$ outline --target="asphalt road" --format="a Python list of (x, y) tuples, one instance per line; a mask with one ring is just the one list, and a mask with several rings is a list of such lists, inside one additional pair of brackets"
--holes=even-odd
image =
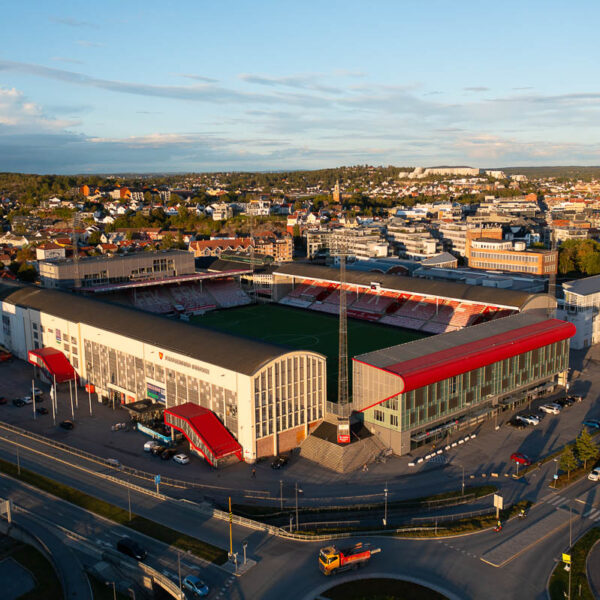
[[(538, 495), (545, 500), (532, 509), (528, 518), (509, 522), (501, 533), (487, 532), (445, 540), (422, 540), (375, 538), (369, 541), (383, 549), (360, 573), (360, 577), (387, 574), (428, 582), (454, 598), (543, 599), (546, 582), (555, 560), (568, 545), (568, 528), (563, 526), (518, 555), (519, 543), (514, 548), (515, 557), (500, 569), (487, 564), (480, 558), (504, 541), (554, 512), (571, 506), (574, 512), (573, 539), (596, 522), (581, 516), (599, 506), (598, 485), (585, 479), (557, 495), (546, 484), (541, 487)], [(248, 542), (248, 556), (257, 561), (257, 565), (240, 578), (231, 579), (229, 573), (186, 557), (185, 568), (196, 566), (212, 587), (214, 595), (226, 588), (228, 599), (311, 599), (322, 587), (346, 580), (347, 575), (328, 580), (318, 571), (316, 559), (320, 543), (292, 542), (267, 535), (263, 532), (234, 526), (234, 551), (241, 553), (243, 540)], [(99, 543), (113, 544), (124, 530), (64, 502), (49, 498), (37, 491), (24, 490), (24, 484), (9, 482), (4, 476), (0, 481), (0, 495), (9, 495), (19, 504), (65, 526), (97, 538)], [(132, 491), (131, 498), (134, 512), (225, 548), (229, 545), (227, 522), (206, 518), (180, 501), (161, 501)], [(97, 476), (80, 471), (43, 455), (24, 451), (20, 456), (21, 465), (127, 508), (127, 490)], [(150, 551), (152, 560), (159, 567), (176, 573), (176, 554), (156, 544)], [(11, 444), (0, 442), (0, 457), (14, 459), (14, 449)]]

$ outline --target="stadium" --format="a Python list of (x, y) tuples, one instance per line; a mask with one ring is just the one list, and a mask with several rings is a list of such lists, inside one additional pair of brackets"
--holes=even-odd
[(349, 270), (341, 283), (339, 269), (296, 262), (274, 268), (261, 282), (262, 293), (267, 289), (270, 302), (253, 303), (252, 266), (222, 262), (220, 270), (195, 271), (186, 257), (164, 253), (143, 253), (118, 273), (94, 266), (99, 276), (64, 278), (77, 295), (55, 289), (4, 286), (1, 291), (2, 328), (0, 343), (38, 366), (39, 376), (54, 377), (51, 353), (61, 353), (71, 377), (93, 388), (99, 399), (113, 398), (124, 405), (149, 398), (165, 407), (165, 423), (184, 434), (192, 449), (215, 465), (235, 459), (251, 461), (301, 446), (302, 455), (324, 463), (323, 449), (313, 438), (332, 441), (331, 428), (339, 415), (336, 392), (340, 293), (344, 293), (347, 301), (349, 356), (353, 358), (351, 407), (357, 424), (352, 442), (372, 437), (370, 459), (383, 447), (401, 455), (422, 444), (451, 434), (548, 392), (565, 379), (572, 326), (551, 318), (556, 305), (552, 296)]

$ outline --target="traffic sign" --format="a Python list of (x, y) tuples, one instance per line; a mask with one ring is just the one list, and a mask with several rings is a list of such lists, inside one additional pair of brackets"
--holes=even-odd
[(154, 479), (155, 479), (155, 484), (158, 485), (160, 483), (161, 479), (161, 478), (160, 474), (157, 474)]
[(562, 561), (566, 564), (571, 564), (571, 555), (569, 554), (563, 553), (562, 556)]

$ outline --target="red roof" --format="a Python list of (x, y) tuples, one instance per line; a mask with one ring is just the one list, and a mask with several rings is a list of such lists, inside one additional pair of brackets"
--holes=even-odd
[[(190, 402), (164, 410), (165, 420), (166, 425), (173, 425), (167, 421), (167, 415), (170, 414), (180, 418), (186, 420), (192, 428), (217, 459), (236, 453), (241, 454), (241, 446), (213, 412), (205, 408)], [(189, 441), (193, 445), (199, 450), (195, 445), (193, 440), (188, 437), (184, 431), (182, 431)]]
[(76, 379), (78, 375), (64, 354), (59, 350), (52, 348), (42, 348), (28, 351), (28, 361), (32, 364), (46, 369), (51, 375), (56, 377), (56, 382), (60, 383)]
[(403, 393), (498, 362), (517, 355), (572, 337), (577, 330), (573, 324), (556, 319), (549, 319), (542, 322), (526, 326), (507, 332), (432, 353), (426, 356), (416, 358), (389, 365), (381, 370), (397, 375), (403, 383), (398, 393)]

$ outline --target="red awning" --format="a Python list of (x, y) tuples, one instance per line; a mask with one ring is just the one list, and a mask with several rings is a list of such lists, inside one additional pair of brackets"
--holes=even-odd
[(33, 364), (46, 370), (51, 376), (56, 378), (56, 382), (60, 383), (76, 379), (78, 376), (75, 370), (66, 357), (61, 351), (53, 348), (42, 348), (28, 351), (28, 361)]

